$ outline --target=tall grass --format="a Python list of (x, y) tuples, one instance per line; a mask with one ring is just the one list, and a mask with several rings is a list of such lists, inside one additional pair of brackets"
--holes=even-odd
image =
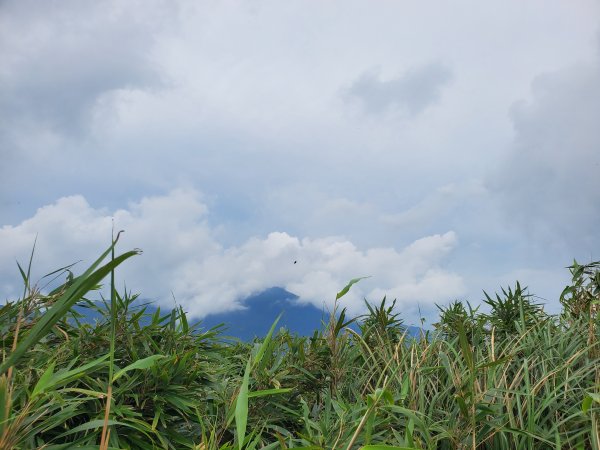
[[(339, 292), (329, 321), (309, 337), (295, 336), (274, 324), (264, 339), (253, 342), (226, 341), (217, 329), (203, 330), (201, 323), (190, 323), (182, 308), (150, 313), (135, 295), (114, 289), (114, 270), (137, 251), (114, 256), (116, 240), (89, 269), (76, 278), (65, 267), (66, 284), (45, 295), (30, 282), (30, 271), (19, 268), (25, 285), (23, 297), (0, 308), (0, 330), (3, 355), (0, 367), (0, 448), (5, 449), (115, 449), (340, 449), (600, 449), (600, 383), (598, 307), (600, 292), (599, 263), (571, 266), (572, 284), (561, 294), (562, 312), (553, 316), (545, 314), (520, 284), (484, 298), (490, 310), (485, 314), (460, 301), (441, 308), (439, 322), (417, 340), (408, 334), (392, 303), (369, 304), (366, 316), (347, 319), (342, 297), (359, 279), (353, 280)], [(92, 303), (87, 296), (110, 274), (110, 300)], [(92, 309), (101, 317), (94, 323), (84, 322), (73, 305)], [(347, 327), (356, 320), (358, 331)]]

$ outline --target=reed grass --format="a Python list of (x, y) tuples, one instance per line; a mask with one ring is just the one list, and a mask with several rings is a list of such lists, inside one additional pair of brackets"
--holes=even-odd
[[(118, 235), (107, 250), (83, 273), (75, 278), (68, 267), (56, 272), (67, 278), (64, 285), (45, 295), (30, 282), (30, 269), (19, 268), (24, 284), (23, 296), (0, 307), (0, 331), (3, 356), (0, 366), (0, 449), (194, 449), (198, 450), (311, 449), (587, 449), (600, 450), (600, 339), (598, 307), (600, 296), (600, 263), (569, 266), (573, 279), (561, 296), (562, 313), (548, 316), (520, 284), (484, 298), (491, 311), (485, 314), (460, 301), (442, 308), (435, 329), (411, 338), (392, 303), (368, 304), (368, 314), (348, 319), (342, 298), (359, 279), (352, 280), (336, 295), (336, 304), (327, 323), (308, 337), (294, 335), (274, 323), (264, 339), (248, 342), (225, 340), (219, 328), (206, 330), (201, 323), (190, 323), (182, 308), (150, 313), (134, 294), (115, 290), (114, 271), (139, 250), (114, 256)], [(110, 274), (110, 301), (91, 302), (87, 297)], [(94, 324), (83, 321), (74, 306), (94, 309), (101, 317)], [(347, 327), (356, 321), (358, 330)]]

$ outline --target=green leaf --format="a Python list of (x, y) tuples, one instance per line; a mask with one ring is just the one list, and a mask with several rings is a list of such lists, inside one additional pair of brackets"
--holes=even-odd
[(324, 450), (323, 447), (315, 446), (305, 446), (301, 447), (294, 447), (294, 450)]
[(590, 393), (588, 393), (584, 399), (582, 403), (582, 410), (586, 415), (588, 411), (589, 411), (591, 407), (593, 402), (595, 402), (600, 403), (600, 394)]
[(414, 432), (415, 424), (414, 419), (410, 418), (406, 427), (405, 439), (408, 444), (408, 445), (412, 446), (414, 443)]
[(513, 357), (513, 355), (508, 355), (508, 356), (497, 359), (496, 360), (485, 363), (479, 364), (476, 368), (477, 370), (485, 368), (491, 368), (495, 366), (500, 365), (508, 361), (510, 361)]
[(256, 398), (271, 395), (281, 394), (288, 393), (292, 391), (292, 388), (281, 388), (277, 389), (269, 389), (257, 391), (249, 392), (248, 397), (249, 398)]
[(9, 388), (7, 376), (3, 374), (0, 377), (0, 436), (4, 435), (4, 430), (7, 425), (7, 420), (10, 416), (11, 410), (11, 405), (10, 401)]
[(64, 388), (59, 391), (59, 392), (66, 393), (71, 392), (86, 395), (90, 397), (91, 398), (104, 398), (106, 395), (106, 393), (101, 391), (96, 391), (87, 389), (77, 388)]
[(353, 279), (352, 279), (341, 291), (337, 293), (336, 297), (336, 301), (342, 297), (347, 294), (351, 287), (358, 282), (369, 277), (361, 277)]
[[(90, 372), (94, 369), (103, 365), (108, 356), (107, 354), (95, 360), (71, 370), (67, 370), (63, 369), (53, 374), (52, 376), (44, 388), (46, 390), (66, 384)], [(42, 394), (42, 391), (38, 392)]]
[(179, 317), (182, 328), (182, 333), (187, 334), (189, 330), (189, 325), (187, 319), (186, 314), (182, 307), (180, 305), (179, 310)]
[[(96, 419), (73, 428), (62, 434), (55, 439), (59, 439), (79, 432), (94, 429), (101, 429), (104, 425), (105, 421), (102, 419)], [(108, 420), (108, 426), (114, 425), (130, 426), (126, 424), (115, 420)]]
[(96, 270), (96, 269), (111, 251), (117, 243), (116, 239), (111, 246), (79, 277), (72, 284), (60, 297), (54, 304), (35, 324), (29, 331), (23, 341), (21, 341), (17, 347), (3, 362), (0, 366), (0, 374), (5, 373), (9, 367), (14, 366), (30, 347), (34, 345), (47, 334), (50, 330), (70, 309), (79, 300), (90, 290), (94, 287), (116, 267), (130, 257), (141, 253), (138, 250), (130, 251), (123, 254)]
[(39, 394), (43, 392), (49, 384), (54, 374), (55, 362), (53, 361), (48, 367), (38, 381), (31, 394), (31, 398), (35, 398)]
[(468, 342), (467, 335), (464, 327), (462, 323), (458, 321), (457, 325), (458, 329), (459, 342), (462, 353), (468, 367), (471, 372), (474, 370), (474, 364), (473, 353)]
[(237, 397), (236, 404), (235, 413), (236, 429), (238, 441), (238, 449), (241, 450), (243, 445), (247, 425), (248, 409), (248, 400), (249, 378), (251, 368), (252, 358), (249, 358), (247, 364), (240, 390)]
[(389, 445), (379, 444), (376, 444), (372, 445), (366, 445), (362, 447), (361, 446), (361, 450), (416, 450), (415, 447), (402, 447)]
[(465, 401), (463, 397), (459, 395), (455, 395), (455, 399), (458, 405), (461, 412), (465, 418), (469, 418), (469, 414), (467, 406)]
[[(45, 450), (100, 450), (100, 445), (90, 445), (76, 446), (71, 443), (66, 444), (50, 445), (46, 445), (42, 448)], [(108, 446), (106, 450), (121, 450), (120, 448)]]
[(252, 367), (261, 361), (268, 346), (276, 326), (281, 317), (281, 313), (272, 325), (267, 335), (258, 349), (254, 358), (250, 356), (247, 363), (242, 383), (236, 401), (235, 414), (236, 428), (236, 432), (238, 440), (238, 449), (241, 450), (244, 442), (247, 424), (249, 391), (249, 378)]
[(155, 410), (155, 414), (152, 422), (152, 426), (151, 427), (153, 431), (155, 431), (159, 420), (161, 416), (163, 413), (162, 409), (160, 407), (156, 407)]
[(36, 235), (32, 249), (32, 250), (29, 261), (27, 273), (26, 275), (18, 262), (17, 263), (18, 267), (24, 282), (24, 286), (23, 297), (24, 299), (30, 287), (30, 280), (31, 268), (35, 251), (35, 249), (37, 241), (37, 235)]
[(411, 420), (415, 426), (416, 425), (422, 434), (426, 441), (426, 442), (430, 442), (431, 438), (429, 433), (428, 428), (421, 418), (418, 416), (418, 412), (402, 407), (395, 405), (388, 405), (384, 407), (390, 410), (401, 414), (405, 416), (409, 419), (409, 423)]
[(151, 355), (151, 356), (138, 360), (115, 373), (112, 381), (115, 381), (126, 373), (133, 370), (143, 370), (151, 367), (155, 365), (158, 360), (165, 358), (165, 355)]
[(272, 325), (267, 335), (264, 339), (258, 350), (254, 359), (254, 365), (259, 364), (262, 359), (264, 355), (265, 351), (269, 344), (273, 333), (277, 324), (280, 319), (282, 314), (280, 314), (276, 319)]
[(17, 265), (22, 278), (26, 289), (28, 288), (29, 284), (28, 276), (25, 273), (19, 262), (17, 262)]
[(403, 401), (407, 398), (410, 386), (410, 379), (407, 373), (403, 378), (401, 390), (400, 395), (400, 399)]
[(375, 392), (376, 397), (378, 402), (379, 401), (383, 399), (386, 405), (390, 405), (394, 404), (394, 399), (392, 393), (387, 389), (382, 388), (378, 388)]

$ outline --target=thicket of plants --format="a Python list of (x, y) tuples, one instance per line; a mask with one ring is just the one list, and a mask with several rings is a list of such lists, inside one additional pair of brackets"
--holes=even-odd
[[(600, 263), (571, 266), (572, 282), (561, 295), (562, 313), (549, 316), (519, 284), (496, 295), (485, 295), (486, 314), (459, 300), (440, 310), (439, 322), (416, 339), (409, 336), (393, 306), (385, 300), (369, 305), (367, 315), (349, 320), (343, 308), (343, 296), (357, 280), (352, 280), (338, 295), (330, 320), (310, 337), (295, 336), (274, 326), (265, 338), (251, 343), (225, 341), (219, 329), (204, 330), (200, 324), (189, 323), (182, 308), (151, 313), (128, 292), (118, 293), (114, 286), (114, 268), (136, 254), (135, 250), (115, 257), (113, 244), (86, 272), (75, 278), (67, 267), (50, 275), (66, 277), (65, 284), (45, 295), (30, 282), (29, 269), (19, 266), (24, 282), (23, 297), (0, 308), (0, 331), (3, 356), (0, 368), (0, 449), (111, 449), (359, 449), (600, 449), (600, 354), (599, 333)], [(99, 303), (87, 299), (105, 277), (112, 295)], [(94, 309), (101, 317), (94, 324), (82, 320), (74, 305)], [(358, 328), (347, 327), (354, 320)]]

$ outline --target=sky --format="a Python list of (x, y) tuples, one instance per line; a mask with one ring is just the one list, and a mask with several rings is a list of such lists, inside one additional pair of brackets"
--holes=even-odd
[(406, 322), (435, 318), (437, 306), (459, 298), (478, 305), (484, 294), (521, 281), (552, 313), (559, 310), (558, 296), (569, 280), (568, 264), (600, 260), (600, 4), (597, 0), (407, 1), (158, 1), (4, 0), (0, 9), (0, 298), (15, 299), (22, 290), (16, 262), (26, 263), (37, 235), (33, 272), (35, 278), (73, 262), (81, 272), (110, 244), (112, 226), (124, 231), (118, 250), (143, 249), (143, 254), (126, 262), (118, 271), (119, 284), (163, 305), (181, 304), (195, 317), (243, 309), (245, 298), (274, 286), (285, 288), (302, 304), (331, 305), (337, 292), (352, 278), (366, 276), (342, 301), (353, 315), (364, 311), (364, 299), (395, 298)]

